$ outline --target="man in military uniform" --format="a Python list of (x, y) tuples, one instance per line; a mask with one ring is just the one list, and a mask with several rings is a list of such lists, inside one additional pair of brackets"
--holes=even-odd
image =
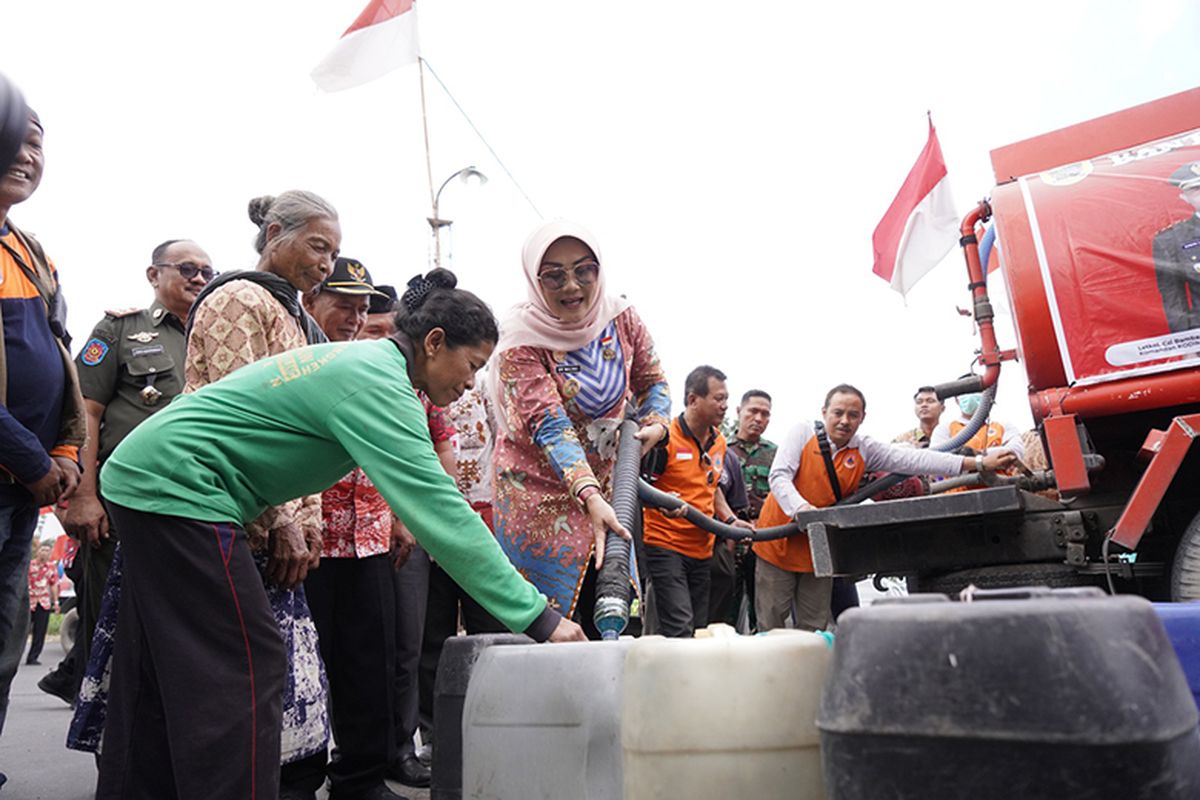
[(151, 415), (165, 407), (183, 389), (186, 354), (185, 326), (188, 312), (197, 295), (215, 275), (209, 256), (195, 243), (187, 240), (169, 240), (155, 248), (146, 275), (156, 296), (149, 308), (111, 311), (97, 324), (76, 359), (87, 414), (88, 440), (80, 454), (84, 473), (63, 519), (65, 530), (82, 543), (79, 552), (83, 565), (79, 597), (80, 626), (76, 649), (38, 684), (40, 689), (72, 703), (82, 680), (116, 539), (99, 498), (97, 479), (100, 465), (130, 431)]
[(751, 521), (757, 519), (769, 491), (768, 474), (778, 446), (762, 437), (770, 421), (772, 403), (770, 395), (763, 390), (750, 390), (744, 394), (737, 408), (738, 423), (729, 443), (729, 451), (736, 454), (741, 464), (750, 503), (746, 518)]
[[(728, 442), (728, 453), (736, 457), (741, 467), (749, 505), (740, 515), (751, 523), (756, 520), (770, 491), (768, 476), (778, 446), (763, 437), (771, 417), (772, 401), (770, 395), (762, 390), (753, 389), (744, 393), (737, 408), (737, 426)], [(748, 599), (749, 629), (741, 632), (750, 634), (756, 626), (754, 596), (755, 555), (747, 545), (737, 544), (736, 549), (734, 594), (735, 611), (744, 594)]]
[(1168, 179), (1171, 184), (1180, 187), (1180, 197), (1192, 207), (1194, 214), (1158, 233), (1153, 239), (1152, 250), (1157, 281), (1170, 332), (1178, 332), (1200, 328), (1200, 161), (1194, 161), (1178, 167)]

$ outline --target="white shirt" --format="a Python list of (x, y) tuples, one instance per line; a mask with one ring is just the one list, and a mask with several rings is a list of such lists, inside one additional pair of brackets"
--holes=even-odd
[[(867, 471), (883, 471), (910, 474), (958, 475), (962, 471), (963, 457), (929, 450), (893, 445), (856, 433), (844, 447), (837, 447), (830, 441), (833, 456), (844, 449), (859, 449)], [(813, 505), (795, 488), (794, 481), (799, 469), (803, 450), (815, 434), (812, 423), (801, 422), (790, 431), (777, 450), (768, 478), (771, 491), (785, 514), (793, 516), (806, 505)]]

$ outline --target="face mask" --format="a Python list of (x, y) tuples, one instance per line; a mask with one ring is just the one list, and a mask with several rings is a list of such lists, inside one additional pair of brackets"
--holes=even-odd
[(957, 398), (957, 402), (963, 414), (967, 416), (973, 416), (978, 409), (981, 403), (981, 395), (977, 393), (961, 396)]

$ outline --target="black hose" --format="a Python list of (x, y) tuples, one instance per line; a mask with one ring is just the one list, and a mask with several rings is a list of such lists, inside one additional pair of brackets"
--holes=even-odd
[(30, 112), (18, 88), (0, 74), (0, 174), (6, 172), (11, 165), (24, 141), (28, 129)]
[(785, 538), (801, 532), (797, 523), (793, 522), (778, 526), (751, 531), (743, 528), (728, 525), (702, 513), (679, 498), (656, 489), (640, 479), (637, 486), (638, 495), (643, 503), (652, 507), (673, 511), (681, 506), (686, 506), (685, 518), (694, 525), (721, 538), (740, 540), (767, 541)]
[[(630, 575), (631, 542), (610, 530), (606, 536), (603, 564), (597, 576), (596, 589), (596, 602), (593, 620), (603, 639), (617, 639), (628, 624)], [(638, 424), (632, 420), (625, 420), (620, 427), (620, 435), (612, 482), (613, 487), (612, 506), (619, 523), (628, 530), (632, 531), (641, 512), (638, 496), (638, 483), (640, 479), (641, 441), (636, 438)]]

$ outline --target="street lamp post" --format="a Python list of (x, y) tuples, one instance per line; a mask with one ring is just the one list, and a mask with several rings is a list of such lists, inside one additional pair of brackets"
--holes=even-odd
[(443, 228), (449, 228), (453, 221), (448, 219), (442, 219), (439, 214), (439, 205), (441, 192), (456, 178), (460, 179), (463, 183), (469, 183), (473, 180), (477, 181), (479, 186), (485, 184), (488, 180), (486, 176), (474, 166), (468, 166), (450, 175), (441, 185), (435, 194), (432, 209), (432, 216), (427, 218), (433, 232), (435, 248), (434, 263), (435, 268), (441, 266), (441, 251), (440, 244), (441, 232)]

